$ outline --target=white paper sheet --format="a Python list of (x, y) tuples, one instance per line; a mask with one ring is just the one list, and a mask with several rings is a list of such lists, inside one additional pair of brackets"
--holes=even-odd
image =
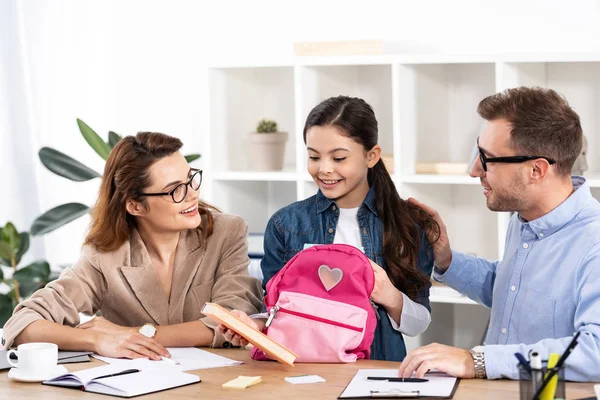
[(117, 365), (125, 369), (134, 368), (143, 369), (163, 369), (183, 371), (214, 368), (238, 365), (243, 362), (234, 360), (211, 353), (197, 348), (188, 347), (186, 348), (167, 348), (171, 355), (171, 359), (176, 360), (181, 364), (177, 365), (168, 361), (156, 361), (144, 359), (122, 359), (106, 357), (94, 354), (93, 357), (113, 365)]
[(305, 375), (301, 376), (298, 376), (286, 377), (285, 380), (286, 381), (293, 384), (302, 384), (319, 383), (326, 382), (326, 380), (320, 376), (318, 375)]
[(429, 381), (418, 383), (395, 382), (371, 380), (367, 380), (367, 377), (398, 377), (398, 369), (360, 369), (341, 395), (340, 399), (346, 398), (367, 397), (365, 398), (378, 397), (407, 397), (418, 391), (418, 397), (427, 396), (448, 397), (452, 394), (457, 378), (441, 373), (426, 374), (425, 378)]

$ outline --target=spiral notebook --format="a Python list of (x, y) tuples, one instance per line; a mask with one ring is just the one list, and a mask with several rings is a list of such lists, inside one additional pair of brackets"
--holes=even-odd
[(124, 370), (121, 366), (107, 365), (61, 375), (52, 379), (42, 382), (46, 385), (80, 389), (84, 391), (128, 398), (178, 387), (200, 382), (200, 378), (196, 375), (174, 370), (156, 369), (140, 370), (134, 369)]

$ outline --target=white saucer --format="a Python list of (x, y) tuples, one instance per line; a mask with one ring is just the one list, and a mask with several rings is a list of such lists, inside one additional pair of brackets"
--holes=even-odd
[(39, 376), (25, 374), (17, 368), (11, 368), (8, 373), (8, 377), (16, 381), (23, 382), (41, 382), (46, 380), (51, 379), (60, 375), (68, 373), (68, 370), (62, 365), (57, 365), (54, 370), (44, 376)]

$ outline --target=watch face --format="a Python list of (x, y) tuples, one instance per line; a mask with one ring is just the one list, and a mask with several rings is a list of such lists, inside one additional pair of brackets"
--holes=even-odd
[(157, 329), (150, 325), (145, 325), (140, 328), (139, 332), (145, 336), (151, 338), (153, 337)]

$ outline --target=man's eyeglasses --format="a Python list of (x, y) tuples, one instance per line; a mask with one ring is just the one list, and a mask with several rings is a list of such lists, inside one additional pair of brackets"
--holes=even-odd
[(194, 169), (190, 169), (193, 174), (187, 182), (179, 184), (174, 188), (168, 192), (152, 193), (141, 193), (142, 195), (147, 196), (161, 196), (170, 195), (175, 203), (179, 203), (183, 201), (186, 197), (188, 192), (188, 186), (197, 191), (199, 189), (202, 182), (202, 170)]
[[(515, 156), (493, 157), (487, 157), (484, 153), (481, 148), (478, 147), (479, 153), (479, 157), (484, 171), (487, 172), (487, 163), (522, 163), (531, 160), (540, 159), (545, 159), (551, 165), (557, 161), (543, 156)], [(478, 139), (477, 144), (478, 146)]]

